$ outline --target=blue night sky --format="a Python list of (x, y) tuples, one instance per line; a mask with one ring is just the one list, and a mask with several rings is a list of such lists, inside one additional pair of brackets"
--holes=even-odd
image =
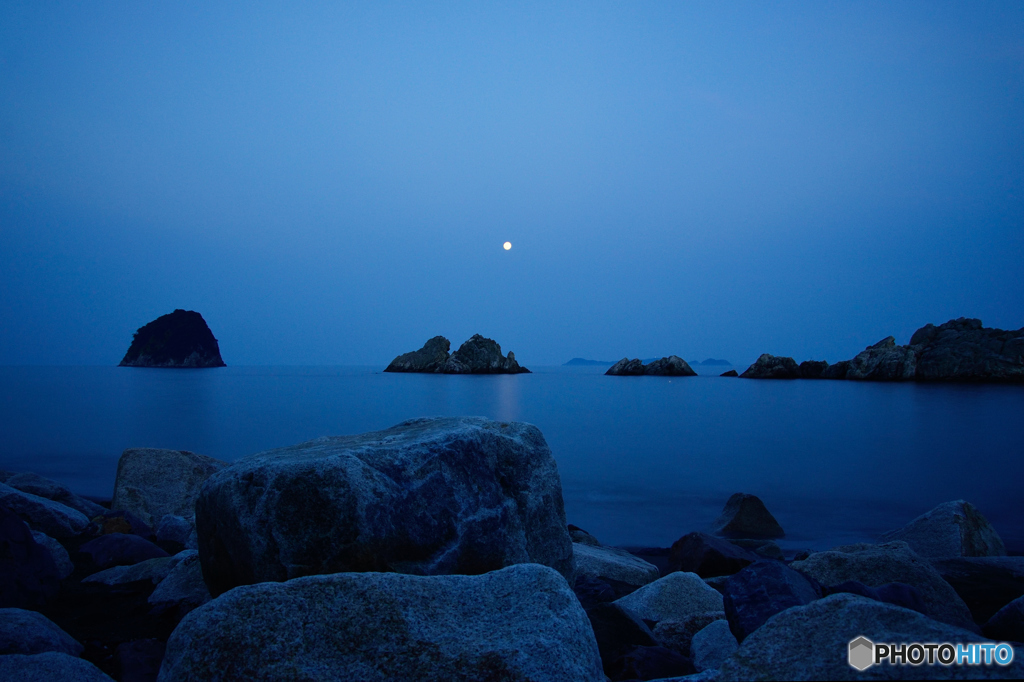
[(961, 316), (979, 317), (989, 326), (1019, 329), (1024, 316), (1024, 3), (505, 3), (233, 5), (87, 2), (58, 4), (1, 0), (0, 16), (0, 364), (117, 364), (137, 327), (177, 307), (200, 311), (210, 324), (228, 364), (383, 364), (440, 333), (457, 345), (477, 331), (498, 341), (525, 365), (557, 364), (576, 356), (604, 359), (668, 355), (750, 362), (761, 352), (837, 361), (892, 333), (903, 343), (918, 326)]

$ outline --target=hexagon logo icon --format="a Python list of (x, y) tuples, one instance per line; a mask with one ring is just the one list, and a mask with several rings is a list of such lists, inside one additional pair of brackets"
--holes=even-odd
[(874, 662), (873, 650), (874, 646), (873, 642), (862, 636), (861, 636), (849, 642), (848, 661), (849, 665), (858, 670), (863, 671), (872, 666)]

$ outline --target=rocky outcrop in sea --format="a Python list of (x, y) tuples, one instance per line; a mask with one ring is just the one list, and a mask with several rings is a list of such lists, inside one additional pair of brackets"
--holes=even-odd
[(823, 361), (806, 361), (797, 366), (793, 359), (764, 354), (740, 376), (746, 378), (802, 378), (843, 379), (865, 381), (934, 381), (1016, 383), (1024, 382), (1024, 329), (1009, 331), (984, 327), (979, 319), (958, 318), (939, 326), (929, 324), (915, 331), (907, 345), (897, 345), (894, 337), (890, 336), (868, 347), (852, 359), (831, 364)]
[(685, 360), (675, 355), (671, 355), (653, 361), (645, 365), (640, 359), (623, 358), (606, 371), (605, 375), (616, 376), (638, 376), (642, 375), (653, 376), (697, 376), (697, 374)]
[(421, 349), (400, 355), (393, 360), (384, 371), (391, 372), (462, 374), (509, 374), (530, 373), (530, 370), (519, 365), (513, 352), (503, 355), (499, 343), (477, 334), (468, 339), (455, 353), (449, 355), (450, 341), (441, 335), (428, 340)]
[[(415, 420), (381, 432), (315, 441), (222, 465), (189, 453), (146, 449), (126, 450), (116, 484), (135, 510), (107, 509), (91, 518), (69, 505), (94, 511), (66, 487), (33, 474), (0, 472), (0, 478), (36, 492), (4, 485), (0, 499), (0, 679), (93, 680), (415, 680), (625, 681), (687, 678), (697, 680), (812, 679), (1023, 678), (1021, 649), (1010, 665), (926, 666), (879, 664), (859, 674), (846, 662), (850, 642), (861, 636), (879, 642), (1018, 643), (1024, 632), (1024, 557), (1008, 556), (997, 532), (973, 505), (960, 499), (940, 505), (872, 542), (788, 555), (773, 541), (783, 530), (761, 499), (741, 492), (730, 497), (709, 531), (684, 533), (671, 549), (607, 547), (595, 535), (565, 523), (557, 470), (540, 432), (533, 426), (474, 418)], [(193, 515), (200, 520), (200, 551), (185, 548)], [(162, 485), (168, 471), (192, 471), (179, 488)], [(238, 586), (224, 591), (227, 573)]]
[(221, 357), (218, 343), (200, 312), (177, 309), (171, 313), (164, 315), (138, 329), (135, 333), (131, 344), (119, 366), (128, 367), (195, 368), (221, 367), (226, 366)]

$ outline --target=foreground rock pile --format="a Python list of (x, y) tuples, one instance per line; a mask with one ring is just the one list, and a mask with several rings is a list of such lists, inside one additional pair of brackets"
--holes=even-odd
[(894, 338), (890, 336), (867, 348), (852, 359), (831, 364), (823, 361), (806, 361), (798, 365), (792, 358), (764, 354), (740, 376), (744, 378), (773, 379), (843, 379), (867, 381), (947, 381), (1013, 383), (1024, 382), (1024, 329), (1012, 331), (984, 327), (979, 319), (957, 318), (939, 326), (929, 324), (917, 330), (912, 336), (908, 345), (897, 345)]
[(184, 451), (126, 450), (119, 466), (111, 510), (36, 475), (0, 472), (0, 679), (93, 680), (534, 680), (1019, 678), (1024, 675), (1020, 659), (1007, 666), (875, 666), (861, 674), (847, 664), (848, 643), (859, 635), (877, 642), (1024, 641), (1024, 557), (1008, 557), (999, 536), (978, 510), (964, 500), (945, 503), (873, 543), (787, 557), (776, 542), (786, 532), (758, 497), (737, 492), (705, 530), (686, 533), (668, 549), (628, 550), (606, 546), (585, 530), (566, 524), (557, 469), (543, 437), (534, 426), (475, 418), (417, 419), (380, 432), (325, 439), (255, 455), (229, 464)]

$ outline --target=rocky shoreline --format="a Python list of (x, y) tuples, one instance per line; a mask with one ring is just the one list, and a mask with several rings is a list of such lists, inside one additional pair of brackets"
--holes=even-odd
[[(850, 679), (861, 676), (848, 662), (850, 641), (862, 636), (876, 642), (1024, 642), (1024, 557), (1008, 556), (999, 535), (973, 505), (961, 500), (945, 503), (870, 543), (788, 555), (776, 543), (786, 532), (758, 497), (737, 492), (705, 529), (686, 529), (670, 548), (631, 549), (605, 546), (593, 535), (566, 522), (557, 467), (542, 434), (533, 425), (476, 418), (416, 419), (383, 431), (312, 441), (227, 463), (185, 451), (131, 449), (122, 454), (110, 503), (98, 504), (33, 473), (0, 472), (0, 679), (101, 680), (285, 680), (344, 679), (643, 680)], [(1024, 671), (1019, 652), (1010, 666), (876, 665), (863, 675), (876, 679), (941, 678), (1021, 678)]]

